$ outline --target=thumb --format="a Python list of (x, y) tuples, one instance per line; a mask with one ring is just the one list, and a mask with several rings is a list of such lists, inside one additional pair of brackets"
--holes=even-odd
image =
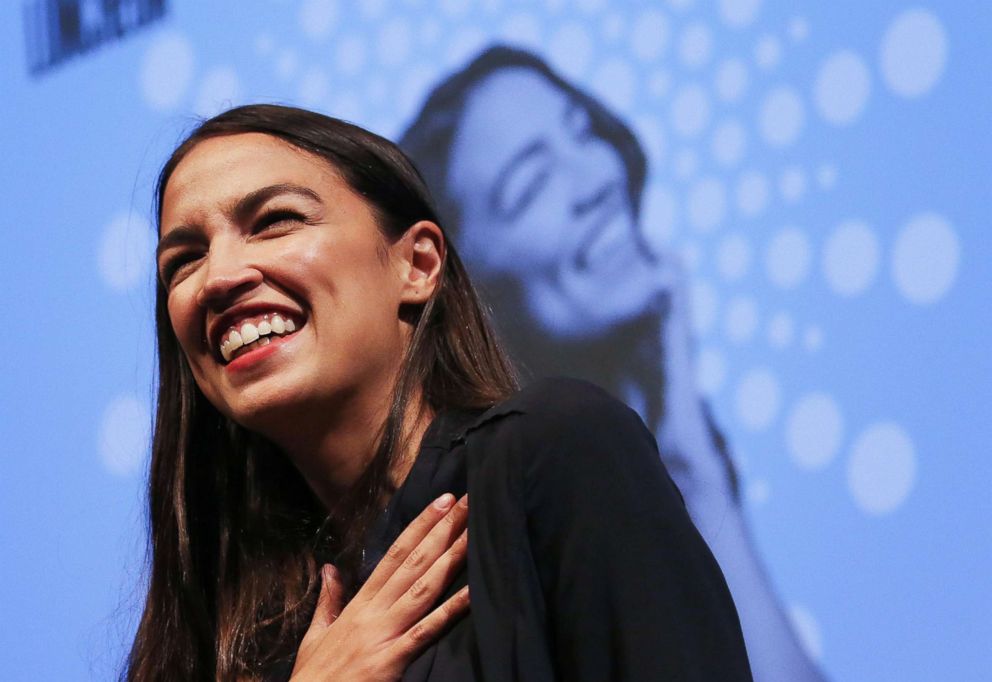
[(321, 569), (322, 584), (315, 612), (311, 624), (310, 629), (326, 629), (336, 620), (341, 610), (341, 603), (343, 592), (343, 587), (338, 570), (331, 564), (325, 564)]

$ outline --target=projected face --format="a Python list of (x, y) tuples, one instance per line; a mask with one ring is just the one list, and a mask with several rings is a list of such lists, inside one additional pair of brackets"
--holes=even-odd
[(158, 267), (168, 293), (168, 311), (171, 324), (202, 392), (221, 412), (250, 429), (276, 438), (278, 428), (308, 415), (365, 400), (379, 400), (390, 391), (407, 339), (397, 315), (403, 296), (401, 276), (367, 203), (351, 189), (324, 160), (269, 136), (251, 133), (213, 138), (198, 143), (178, 165), (164, 189)]
[(623, 162), (615, 147), (592, 132), (590, 117), (585, 108), (538, 73), (524, 68), (509, 68), (485, 79), (469, 96), (451, 152), (447, 181), (449, 192), (459, 204), (461, 216), (460, 250), (475, 276), (485, 279), (509, 277), (521, 283), (528, 314), (547, 332), (563, 336), (595, 334), (640, 312), (655, 294), (652, 259), (639, 247)]

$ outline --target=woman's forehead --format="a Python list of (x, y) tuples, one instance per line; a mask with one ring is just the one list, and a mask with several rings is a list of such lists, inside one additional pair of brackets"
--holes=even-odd
[(498, 71), (479, 83), (466, 101), (452, 149), (452, 180), (463, 172), (483, 182), (499, 173), (500, 168), (526, 146), (554, 134), (561, 128), (564, 117), (575, 100), (536, 70), (523, 67), (512, 67)]
[[(467, 101), (465, 115), (483, 119), (488, 112), (489, 123), (501, 123), (505, 129), (528, 121), (539, 120), (546, 114), (552, 114), (571, 105), (572, 97), (541, 73), (527, 67), (509, 67), (490, 74), (474, 88)], [(470, 123), (463, 118), (463, 123)]]
[(297, 169), (301, 172), (311, 172), (314, 168), (328, 165), (323, 160), (276, 137), (267, 134), (252, 132), (210, 137), (196, 143), (176, 166), (168, 181), (167, 189), (174, 184), (179, 185), (192, 179), (202, 180), (216, 173), (229, 174), (261, 173), (268, 169), (281, 172)]
[(163, 216), (172, 211), (179, 211), (204, 204), (236, 200), (245, 194), (270, 184), (294, 182), (318, 188), (331, 188), (342, 182), (328, 162), (317, 156), (272, 136), (260, 133), (244, 133), (208, 138), (196, 144), (177, 165), (167, 182), (163, 194)]

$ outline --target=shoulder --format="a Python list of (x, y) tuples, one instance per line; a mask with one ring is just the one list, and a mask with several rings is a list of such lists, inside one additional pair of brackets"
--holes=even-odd
[(471, 428), (480, 428), (509, 416), (515, 430), (542, 436), (552, 435), (564, 436), (578, 432), (604, 431), (625, 423), (628, 429), (644, 426), (636, 412), (601, 388), (587, 381), (564, 377), (538, 379), (480, 416)]
[(531, 413), (539, 413), (549, 417), (567, 417), (604, 409), (610, 410), (628, 410), (627, 406), (599, 386), (584, 380), (566, 377), (552, 377), (540, 379), (531, 383), (512, 397), (506, 402), (514, 404)]
[(655, 439), (636, 412), (601, 388), (586, 381), (568, 378), (553, 378), (536, 381), (482, 415), (471, 427), (467, 436), (472, 443), (474, 456), (517, 470), (529, 486), (552, 485), (568, 485), (571, 480), (586, 483), (605, 477), (666, 479)]

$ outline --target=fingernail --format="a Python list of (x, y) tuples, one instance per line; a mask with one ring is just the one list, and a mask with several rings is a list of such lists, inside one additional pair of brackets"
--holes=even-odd
[(445, 510), (449, 509), (452, 505), (454, 501), (454, 496), (449, 493), (445, 493), (437, 499), (434, 503), (435, 508), (439, 510)]
[(331, 564), (324, 564), (321, 569), (322, 577), (325, 583), (328, 583), (332, 581), (336, 573), (336, 568)]
[(460, 500), (459, 503), (462, 507), (468, 507), (469, 501), (467, 492)]

